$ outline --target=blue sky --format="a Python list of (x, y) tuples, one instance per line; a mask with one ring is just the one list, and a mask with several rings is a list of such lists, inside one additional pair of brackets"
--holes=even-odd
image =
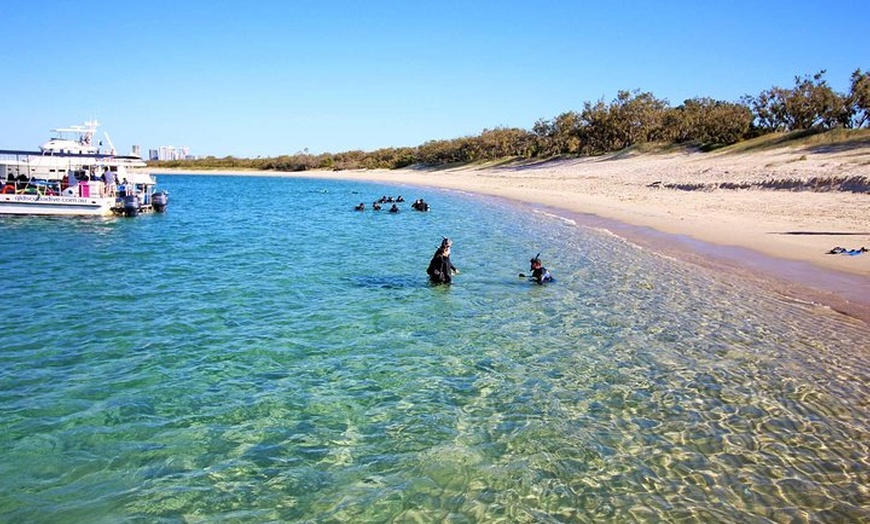
[(137, 143), (144, 151), (164, 145), (187, 146), (194, 155), (253, 157), (309, 152), (318, 153), (418, 145), (432, 139), (451, 139), (502, 126), (531, 129), (535, 121), (582, 109), (584, 101), (612, 101), (620, 90), (642, 90), (677, 105), (694, 96), (734, 101), (776, 86), (791, 87), (795, 77), (827, 70), (826, 79), (835, 90), (846, 93), (854, 69), (870, 70), (870, 1), (706, 1), (474, 1), (342, 0), (121, 2), (49, 0), (38, 2), (4, 2), (0, 5), (5, 79), (0, 85), (4, 125), (0, 130), (0, 149), (33, 149), (48, 138), (50, 129), (97, 118), (122, 153)]

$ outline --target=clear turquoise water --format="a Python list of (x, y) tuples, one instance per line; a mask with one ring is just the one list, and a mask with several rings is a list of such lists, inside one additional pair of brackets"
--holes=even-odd
[[(0, 218), (3, 329), (0, 333), (0, 522), (857, 522), (870, 520), (870, 372), (867, 365), (870, 328), (824, 309), (788, 300), (632, 245), (613, 235), (534, 209), (437, 190), (358, 183), (259, 177), (166, 176), (160, 181), (173, 198), (168, 213), (129, 219)], [(453, 262), (462, 270), (453, 286), (431, 287), (424, 268), (443, 234), (454, 238)], [(431, 213), (353, 212), (356, 203), (394, 194), (430, 201)], [(537, 287), (518, 277), (538, 251), (559, 282)]]

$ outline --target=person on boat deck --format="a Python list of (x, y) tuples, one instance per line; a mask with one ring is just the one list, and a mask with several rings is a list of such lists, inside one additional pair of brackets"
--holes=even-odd
[(530, 260), (530, 270), (532, 273), (531, 278), (539, 284), (543, 284), (546, 282), (551, 282), (553, 278), (549, 271), (544, 267), (543, 267), (538, 255)]
[(450, 260), (450, 256), (452, 243), (450, 239), (445, 237), (439, 247), (434, 254), (427, 269), (427, 273), (432, 283), (452, 283), (452, 274), (458, 274), (459, 270), (454, 266)]
[(107, 167), (103, 175), (106, 186), (109, 190), (113, 190), (115, 185), (115, 174)]

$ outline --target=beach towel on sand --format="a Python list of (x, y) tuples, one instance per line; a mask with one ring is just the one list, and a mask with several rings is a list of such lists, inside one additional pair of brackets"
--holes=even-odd
[(842, 254), (850, 256), (855, 256), (869, 251), (866, 247), (862, 247), (857, 249), (848, 249), (837, 246), (826, 253), (829, 254)]

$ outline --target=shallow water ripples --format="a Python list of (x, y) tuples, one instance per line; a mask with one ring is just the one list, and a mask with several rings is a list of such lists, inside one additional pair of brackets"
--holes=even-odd
[[(171, 214), (102, 223), (61, 222), (61, 227), (85, 228), (58, 258), (53, 247), (3, 229), (2, 234), (55, 273), (96, 263), (99, 270), (68, 272), (73, 289), (46, 281), (13, 279), (12, 291), (31, 300), (1, 300), (5, 311), (15, 309), (20, 328), (3, 334), (0, 376), (4, 457), (0, 515), (19, 521), (195, 520), (348, 522), (373, 521), (598, 522), (767, 522), (862, 521), (868, 518), (867, 328), (705, 272), (571, 223), (491, 203), (473, 206), (458, 195), (423, 195), (439, 205), (439, 214), (355, 214), (344, 209), (396, 189), (365, 185), (259, 180), (234, 205), (199, 216), (185, 190), (204, 183), (217, 193), (230, 179), (181, 178)], [(421, 274), (441, 233), (455, 236), (455, 262), (463, 270), (453, 287), (430, 287)], [(532, 286), (518, 277), (517, 253), (540, 250), (559, 280), (552, 286)], [(301, 215), (286, 205), (263, 209), (254, 196), (264, 187), (282, 203), (319, 196)], [(4, 274), (27, 271), (19, 256), (1, 262)], [(317, 205), (332, 210), (343, 222), (310, 216)]]

